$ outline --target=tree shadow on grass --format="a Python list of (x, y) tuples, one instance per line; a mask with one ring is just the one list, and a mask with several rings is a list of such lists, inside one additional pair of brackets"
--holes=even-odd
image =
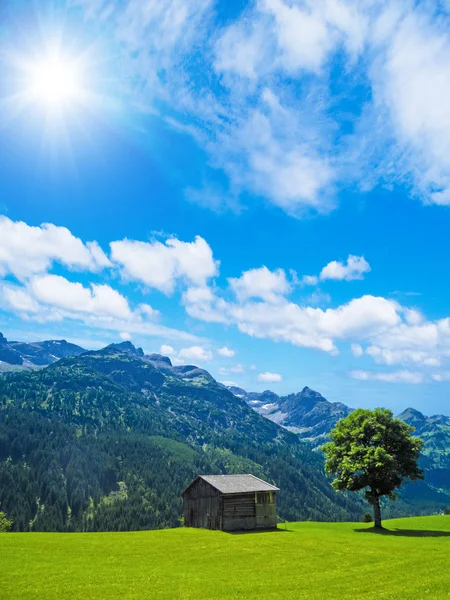
[(369, 528), (354, 529), (355, 532), (368, 533), (389, 536), (416, 537), (450, 537), (450, 531), (428, 530), (421, 530), (399, 529), (383, 529), (385, 528), (378, 529), (373, 527)]

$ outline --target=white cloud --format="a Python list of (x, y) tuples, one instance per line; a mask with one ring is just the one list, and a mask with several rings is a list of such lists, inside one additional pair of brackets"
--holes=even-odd
[(431, 357), (430, 358), (426, 358), (423, 360), (423, 364), (424, 366), (433, 367), (438, 367), (442, 364), (441, 363), (440, 359)]
[(328, 279), (349, 281), (354, 280), (363, 279), (363, 274), (369, 272), (371, 269), (367, 261), (362, 257), (351, 255), (349, 256), (346, 263), (335, 261), (328, 263), (322, 270), (320, 274), (320, 280), (326, 280)]
[(214, 67), (216, 71), (222, 74), (230, 74), (251, 79), (256, 79), (261, 68), (264, 68), (264, 61), (267, 50), (267, 39), (265, 35), (264, 27), (252, 20), (247, 20), (230, 25), (223, 33), (216, 44), (215, 51), (215, 58)]
[(321, 292), (317, 290), (305, 298), (304, 302), (309, 305), (314, 306), (322, 305), (331, 303), (331, 296), (327, 293)]
[(45, 275), (33, 277), (24, 287), (0, 281), (0, 309), (16, 314), (25, 321), (34, 321), (42, 323), (67, 319), (82, 322), (91, 329), (107, 330), (147, 336), (153, 336), (193, 343), (198, 342), (199, 338), (189, 333), (156, 324), (142, 311), (142, 304), (136, 310), (132, 310), (126, 298), (108, 285), (93, 285), (86, 287), (79, 283), (70, 282), (62, 276)]
[(94, 242), (87, 242), (86, 246), (90, 252), (95, 264), (94, 270), (99, 270), (96, 268), (107, 268), (112, 266), (111, 262), (97, 242), (93, 241)]
[(444, 372), (440, 373), (436, 373), (432, 375), (432, 379), (437, 382), (443, 382), (450, 381), (450, 372)]
[(372, 372), (360, 370), (350, 372), (352, 378), (365, 381), (372, 380), (394, 383), (421, 384), (424, 380), (424, 375), (419, 372), (413, 372), (405, 370), (390, 372), (386, 372), (382, 373), (378, 372)]
[(229, 373), (233, 373), (240, 374), (244, 372), (244, 368), (242, 364), (239, 363), (230, 367), (220, 367), (218, 371), (220, 375), (228, 375)]
[(125, 341), (129, 341), (132, 339), (132, 335), (130, 333), (126, 332), (120, 332), (119, 335), (121, 339)]
[(395, 26), (382, 39), (380, 54), (371, 71), (374, 96), (375, 117), (379, 121), (384, 120), (393, 136), (394, 149), (388, 160), (396, 160), (396, 167), (401, 174), (411, 176), (418, 192), (425, 202), (446, 205), (450, 204), (450, 157), (448, 151), (450, 140), (450, 41), (448, 17), (434, 18), (435, 14), (421, 3), (414, 9), (405, 9), (404, 14), (397, 15)]
[(282, 106), (272, 90), (266, 89), (261, 92), (258, 106), (245, 111), (231, 123), (209, 147), (214, 157), (215, 164), (224, 169), (236, 188), (241, 191), (247, 189), (268, 200), (291, 215), (298, 217), (309, 211), (328, 212), (334, 207), (333, 190), (335, 175), (333, 164), (324, 151), (327, 147), (326, 132), (311, 132), (311, 116), (306, 113), (318, 110), (313, 107)]
[(439, 366), (440, 362), (437, 358), (430, 357), (429, 352), (422, 350), (408, 348), (398, 349), (383, 348), (373, 345), (366, 348), (366, 354), (373, 358), (376, 363), (390, 365), (414, 363), (414, 364), (426, 366)]
[(175, 354), (175, 352), (174, 348), (168, 345), (163, 344), (160, 348), (160, 353), (165, 356), (170, 356)]
[(231, 287), (240, 301), (252, 298), (256, 298), (264, 300), (268, 302), (275, 302), (282, 296), (286, 294), (290, 291), (291, 287), (286, 277), (284, 270), (280, 269), (271, 272), (267, 267), (263, 267), (243, 272), (240, 278), (231, 278), (228, 280)]
[[(183, 299), (187, 313), (195, 318), (211, 322), (234, 323), (241, 332), (256, 337), (288, 342), (295, 345), (318, 349), (333, 353), (337, 352), (335, 341), (340, 340), (352, 341), (365, 339), (371, 340), (402, 323), (402, 307), (394, 301), (368, 295), (353, 300), (336, 308), (323, 309), (299, 305), (289, 301), (282, 295), (289, 292), (290, 288), (283, 271), (272, 272), (265, 268), (245, 272), (239, 279), (229, 279), (231, 289), (236, 293), (237, 302), (229, 302), (218, 296), (210, 289), (208, 294), (202, 291), (200, 303), (196, 294), (192, 297), (186, 294)], [(252, 301), (253, 297), (262, 301)]]
[(155, 309), (151, 306), (148, 304), (144, 303), (139, 305), (138, 309), (142, 315), (149, 319), (157, 321), (160, 317), (161, 315), (160, 311)]
[(340, 0), (308, 0), (297, 3), (292, 3), (281, 0), (262, 0), (254, 4), (255, 8), (246, 11), (240, 20), (226, 28), (216, 47), (215, 68), (222, 73), (228, 72), (252, 79), (265, 77), (269, 72), (284, 71), (291, 75), (298, 75), (299, 71), (309, 71), (319, 75), (329, 54), (340, 45), (344, 46), (351, 56), (358, 54), (362, 49), (367, 26), (366, 19), (357, 9), (357, 4)]
[(353, 355), (357, 358), (361, 357), (363, 355), (363, 351), (362, 347), (358, 344), (351, 344), (351, 350)]
[(268, 372), (263, 372), (258, 375), (258, 381), (268, 383), (273, 383), (282, 381), (282, 377), (280, 374)]
[(45, 272), (52, 266), (53, 262), (58, 262), (68, 268), (76, 270), (97, 271), (112, 265), (96, 241), (85, 244), (65, 227), (60, 227), (46, 223), (39, 226), (30, 226), (20, 221), (15, 222), (4, 216), (0, 216), (0, 276), (4, 276), (10, 273), (20, 279)]
[(174, 238), (168, 239), (164, 244), (156, 240), (148, 243), (139, 241), (127, 240), (111, 242), (111, 258), (122, 266), (122, 275), (127, 279), (141, 282), (150, 287), (155, 288), (167, 294), (173, 293), (178, 279), (196, 286), (205, 285), (208, 279), (217, 274), (218, 264), (213, 257), (211, 248), (203, 238), (197, 236), (194, 242), (183, 242)]
[(319, 280), (317, 276), (313, 275), (314, 276), (306, 275), (301, 279), (300, 283), (303, 285), (309, 285), (313, 286), (317, 285), (317, 284)]
[(274, 16), (276, 25), (275, 27), (280, 54), (279, 61), (288, 71), (293, 72), (301, 68), (313, 71), (319, 71), (324, 60), (333, 45), (333, 39), (322, 16), (315, 11), (305, 10), (300, 7), (290, 5), (281, 0), (265, 0), (262, 5)]
[(79, 283), (73, 283), (60, 276), (52, 275), (46, 275), (41, 277), (33, 277), (30, 282), (29, 289), (36, 300), (41, 303), (52, 307), (69, 311), (87, 313), (102, 316), (114, 317), (127, 320), (132, 316), (127, 300), (110, 286), (93, 284), (90, 288), (85, 288)]
[(371, 270), (369, 263), (362, 257), (351, 255), (349, 255), (347, 259), (346, 263), (338, 261), (332, 261), (325, 266), (321, 271), (319, 276), (313, 275), (304, 275), (300, 281), (296, 278), (298, 283), (303, 286), (316, 286), (320, 281), (331, 280), (344, 280), (346, 281), (359, 280), (363, 279), (364, 274)]
[(213, 359), (213, 354), (211, 351), (204, 348), (200, 346), (192, 346), (187, 348), (182, 349), (178, 354), (178, 358), (182, 360), (191, 360), (203, 362), (208, 362)]
[[(426, 203), (450, 204), (450, 158), (447, 150), (450, 138), (450, 42), (448, 14), (442, 11), (443, 2), (400, 2), (396, 0), (260, 0), (247, 4), (237, 18), (216, 22), (212, 0), (128, 0), (119, 4), (103, 0), (75, 0), (71, 3), (82, 7), (85, 17), (104, 29), (121, 54), (119, 79), (130, 83), (121, 91), (135, 110), (160, 116), (169, 127), (188, 134), (209, 153), (211, 167), (222, 169), (228, 177), (231, 199), (250, 191), (297, 217), (311, 210), (324, 213), (336, 206), (335, 188), (360, 181), (365, 190), (381, 181), (390, 184), (403, 178)], [(189, 196), (216, 209), (223, 206), (221, 194), (197, 191)], [(334, 92), (336, 71), (345, 76), (346, 96), (354, 99), (354, 109), (342, 105), (342, 97)], [(210, 182), (205, 181), (205, 190), (211, 190)], [(367, 86), (361, 97), (361, 84)]]
[(224, 357), (231, 358), (235, 356), (235, 351), (225, 346), (223, 347), (218, 349), (217, 352), (219, 355)]

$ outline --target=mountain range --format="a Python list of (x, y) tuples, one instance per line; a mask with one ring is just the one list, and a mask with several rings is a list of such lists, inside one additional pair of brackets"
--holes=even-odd
[(338, 420), (350, 414), (352, 409), (341, 403), (332, 403), (328, 401), (319, 393), (307, 387), (303, 388), (301, 392), (284, 396), (279, 396), (273, 392), (268, 390), (261, 393), (247, 392), (241, 388), (230, 386), (230, 391), (238, 397), (242, 398), (255, 410), (261, 415), (294, 432), (302, 439), (309, 441), (316, 442), (325, 437), (335, 425)]
[[(146, 354), (130, 342), (117, 343), (96, 351), (88, 351), (64, 341), (54, 341), (23, 344), (8, 341), (2, 336), (4, 351), (13, 350), (22, 358), (21, 372), (5, 372), (0, 379), (0, 508), (13, 518), (15, 530), (59, 530), (64, 531), (137, 529), (176, 526), (182, 518), (179, 493), (197, 473), (229, 473), (250, 472), (281, 487), (278, 513), (287, 520), (358, 520), (367, 509), (359, 495), (335, 493), (324, 473), (322, 455), (318, 448), (336, 422), (352, 410), (343, 404), (331, 403), (310, 388), (282, 397), (271, 392), (253, 393), (235, 387), (228, 389), (204, 370), (194, 365), (173, 366), (170, 358), (157, 354)], [(426, 514), (450, 505), (450, 425), (447, 416), (426, 417), (410, 408), (400, 417), (414, 425), (426, 443), (423, 459), (427, 481), (408, 485), (398, 504), (389, 506), (387, 514)], [(58, 353), (70, 353), (72, 349), (75, 355), (58, 358)]]
[(72, 356), (77, 356), (86, 351), (81, 347), (63, 340), (55, 340), (31, 343), (12, 341), (8, 341), (0, 331), (0, 364), (4, 363), (13, 367), (40, 367), (49, 365), (61, 358)]
[[(291, 394), (287, 396), (280, 396), (269, 390), (259, 393), (246, 391), (241, 388), (230, 386), (230, 391), (238, 397), (244, 399), (246, 403), (261, 415), (297, 434), (299, 438), (315, 446), (321, 445), (327, 438), (328, 433), (333, 429), (338, 420), (350, 414), (353, 409), (339, 402), (329, 402), (319, 393), (307, 387), (297, 394)], [(423, 439), (425, 444), (422, 460), (427, 469), (450, 469), (450, 416), (441, 415), (425, 416), (419, 411), (410, 407), (398, 415), (399, 418), (415, 428), (415, 433)], [(450, 487), (450, 470), (447, 488)]]

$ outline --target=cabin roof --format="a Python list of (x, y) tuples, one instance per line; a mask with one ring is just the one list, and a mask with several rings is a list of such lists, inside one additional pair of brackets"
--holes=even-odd
[(226, 494), (247, 493), (269, 491), (278, 491), (280, 489), (250, 474), (240, 474), (238, 475), (202, 475), (196, 478), (188, 487), (185, 491), (198, 479), (201, 478), (220, 492)]

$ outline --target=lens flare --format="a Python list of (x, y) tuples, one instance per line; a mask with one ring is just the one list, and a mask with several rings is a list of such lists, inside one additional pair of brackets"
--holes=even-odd
[(52, 57), (30, 66), (30, 84), (29, 93), (32, 98), (46, 105), (50, 108), (58, 108), (72, 104), (80, 98), (83, 90), (80, 76), (74, 64), (57, 57)]

